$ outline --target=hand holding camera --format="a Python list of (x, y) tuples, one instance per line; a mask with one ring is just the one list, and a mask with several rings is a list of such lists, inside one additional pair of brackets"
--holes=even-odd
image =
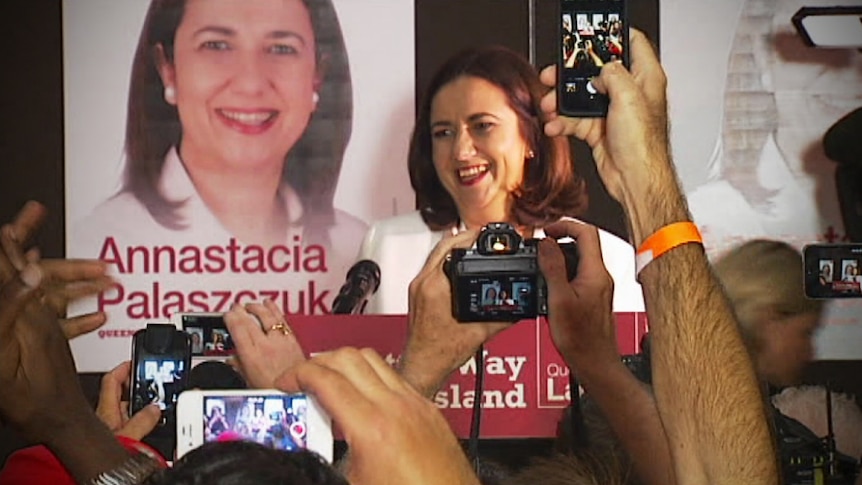
[[(539, 242), (539, 264), (548, 286), (548, 318), (553, 342), (570, 367), (577, 370), (586, 365), (601, 366), (619, 359), (615, 330), (615, 322), (612, 309), (613, 291), (613, 281), (603, 263), (599, 235), (595, 226), (571, 220), (558, 222), (544, 228), (548, 237)], [(579, 253), (577, 276), (573, 279), (568, 276), (569, 269), (563, 253), (554, 239), (568, 236), (576, 240)]]
[(407, 341), (399, 365), (401, 375), (422, 394), (430, 398), (450, 373), (472, 356), (478, 347), (508, 326), (505, 322), (487, 322), (461, 326), (456, 320), (451, 309), (452, 287), (443, 270), (444, 261), (453, 249), (470, 247), (476, 240), (478, 231), (464, 231), (454, 236), (442, 239), (430, 254), (424, 267), (411, 283), (409, 289), (409, 316)]

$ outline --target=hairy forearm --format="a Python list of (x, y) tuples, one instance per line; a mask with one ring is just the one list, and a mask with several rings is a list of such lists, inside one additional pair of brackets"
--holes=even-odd
[(630, 457), (641, 482), (648, 485), (673, 485), (675, 481), (670, 451), (666, 437), (654, 398), (646, 386), (639, 382), (623, 363), (618, 360), (610, 365), (599, 365), (581, 366), (578, 370), (578, 377), (587, 394), (595, 401), (610, 424), (611, 428)]
[[(671, 250), (647, 265), (640, 275), (648, 315), (651, 323), (653, 380), (658, 410), (669, 440), (679, 483), (750, 483), (777, 483), (775, 456), (764, 405), (751, 361), (741, 339), (733, 313), (709, 265), (702, 247), (688, 243)], [(691, 219), (672, 169), (668, 168), (653, 179), (626, 194), (641, 198), (627, 210), (637, 245), (664, 224)]]
[(449, 352), (441, 352), (439, 348), (417, 344), (413, 339), (408, 338), (407, 342), (396, 367), (399, 374), (421, 395), (429, 399), (433, 399), (437, 392), (452, 372), (460, 363), (452, 361), (453, 357)]

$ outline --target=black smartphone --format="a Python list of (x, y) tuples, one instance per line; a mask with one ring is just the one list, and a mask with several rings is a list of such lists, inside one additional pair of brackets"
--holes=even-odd
[(607, 115), (610, 99), (596, 90), (591, 80), (598, 75), (602, 66), (610, 62), (621, 61), (627, 68), (629, 64), (629, 39), (626, 6), (626, 0), (560, 0), (559, 4), (560, 26), (557, 70), (558, 74), (557, 85), (558, 112), (563, 115), (578, 117), (603, 117)]
[(179, 394), (186, 389), (188, 372), (191, 366), (191, 347), (189, 335), (170, 324), (148, 324), (146, 328), (138, 331), (133, 335), (132, 354), (132, 372), (130, 390), (130, 416), (149, 404), (156, 403), (162, 410), (162, 424), (175, 421), (175, 407)]
[(862, 244), (858, 243), (851, 244), (815, 244), (804, 246), (803, 251), (805, 272), (804, 279), (805, 294), (810, 298), (822, 299), (845, 298), (862, 298)]

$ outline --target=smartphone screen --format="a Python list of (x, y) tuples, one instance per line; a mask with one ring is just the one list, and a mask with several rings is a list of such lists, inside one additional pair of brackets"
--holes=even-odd
[(626, 19), (625, 0), (560, 0), (560, 13), (561, 17), (557, 91), (558, 99), (558, 111), (565, 116), (596, 117), (606, 116), (609, 104), (608, 97), (598, 92), (592, 84), (592, 78), (598, 76), (602, 66), (610, 62), (621, 61), (628, 67), (628, 27)]
[(148, 348), (146, 335), (149, 330), (137, 331), (133, 339), (133, 374), (132, 378), (130, 414), (134, 414), (147, 405), (153, 403), (158, 405), (166, 417), (172, 415), (179, 395), (186, 387), (186, 377), (191, 364), (190, 344), (188, 336), (184, 333), (175, 329), (171, 324), (169, 330), (163, 330), (169, 337), (165, 343), (155, 348)]
[(839, 298), (862, 298), (862, 244), (817, 244), (805, 246), (803, 250), (805, 269), (805, 278), (804, 283), (806, 295), (810, 298), (826, 299)]
[(180, 325), (190, 337), (192, 356), (227, 356), (235, 354), (235, 348), (231, 337), (224, 322), (223, 314), (204, 314), (187, 313), (179, 315)]
[(261, 395), (223, 395), (205, 394), (202, 399), (203, 437), (198, 438), (199, 442), (242, 440), (252, 441), (273, 449), (286, 450), (293, 450), (307, 447), (308, 423), (307, 417), (308, 401), (305, 395), (287, 395), (283, 394)]

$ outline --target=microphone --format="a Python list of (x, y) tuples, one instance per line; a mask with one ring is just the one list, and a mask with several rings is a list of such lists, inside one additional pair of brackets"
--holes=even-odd
[(363, 312), (368, 298), (378, 290), (380, 282), (381, 273), (378, 264), (370, 260), (361, 260), (352, 266), (347, 274), (345, 283), (332, 303), (332, 314), (359, 314)]

